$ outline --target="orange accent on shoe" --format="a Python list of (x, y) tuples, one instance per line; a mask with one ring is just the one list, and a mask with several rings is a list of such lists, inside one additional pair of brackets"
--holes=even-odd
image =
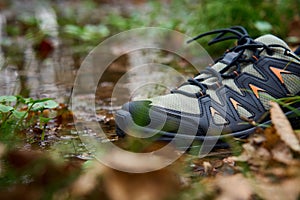
[(210, 109), (212, 117), (215, 117), (213, 116), (217, 113), (218, 114), (220, 113), (217, 111), (212, 107), (210, 107)]
[(251, 56), (257, 61), (260, 60), (254, 55)]
[(282, 73), (288, 74), (292, 72), (280, 69), (274, 67), (270, 67), (271, 70), (276, 76), (280, 81), (283, 85), (284, 81), (283, 78), (281, 74)]
[(259, 97), (259, 96), (258, 92), (261, 91), (266, 91), (262, 89), (251, 84), (249, 84), (250, 87), (253, 92), (258, 99)]
[(235, 100), (232, 98), (230, 98), (230, 100), (232, 103), (235, 109), (237, 110), (237, 109), (240, 104), (240, 103)]

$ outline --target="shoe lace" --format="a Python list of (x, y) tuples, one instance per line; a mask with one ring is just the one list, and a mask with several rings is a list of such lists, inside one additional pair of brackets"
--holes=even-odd
[[(258, 60), (260, 53), (265, 50), (268, 55), (272, 55), (273, 53), (272, 47), (280, 47), (287, 49), (280, 45), (267, 45), (263, 43), (256, 41), (249, 36), (245, 28), (238, 26), (234, 26), (229, 28), (215, 30), (201, 34), (195, 37), (188, 41), (188, 43), (199, 39), (206, 36), (210, 35), (219, 34), (207, 44), (210, 45), (227, 40), (237, 39), (237, 45), (226, 51), (223, 56), (216, 60), (215, 63), (220, 62), (227, 65), (219, 71), (218, 71), (210, 66), (207, 67), (199, 73), (196, 77), (188, 79), (187, 82), (182, 84), (181, 86), (187, 85), (191, 85), (198, 86), (201, 90), (196, 93), (191, 93), (183, 90), (179, 90), (180, 87), (176, 89), (171, 91), (171, 93), (179, 93), (190, 97), (194, 97), (198, 98), (205, 95), (208, 88), (214, 90), (222, 86), (222, 79), (230, 79), (234, 78), (240, 74), (242, 69), (241, 63), (247, 63), (251, 62), (253, 63)], [(253, 53), (250, 58), (244, 54), (245, 50), (251, 50)]]

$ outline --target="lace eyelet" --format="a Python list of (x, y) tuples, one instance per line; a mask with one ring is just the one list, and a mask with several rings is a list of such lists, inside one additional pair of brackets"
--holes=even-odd
[(200, 98), (206, 95), (202, 92), (200, 91), (196, 93), (195, 94), (197, 98)]
[(269, 56), (273, 56), (275, 52), (274, 51), (270, 49), (266, 49), (266, 52)]

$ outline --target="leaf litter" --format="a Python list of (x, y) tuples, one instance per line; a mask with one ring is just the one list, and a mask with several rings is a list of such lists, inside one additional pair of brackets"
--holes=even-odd
[(284, 143), (293, 150), (299, 153), (300, 151), (300, 144), (298, 139), (288, 120), (281, 109), (280, 108), (278, 104), (274, 102), (271, 102), (272, 109), (270, 111), (271, 115), (271, 119), (275, 128), (276, 132)]
[[(57, 199), (107, 199), (114, 200), (118, 199), (125, 200), (159, 200), (168, 199), (172, 200), (209, 199), (227, 200), (252, 199), (282, 199), (295, 200), (299, 199), (300, 189), (300, 176), (299, 131), (293, 130), (277, 103), (272, 102), (270, 110), (272, 125), (264, 130), (260, 128), (242, 144), (242, 149), (240, 153), (233, 153), (226, 150), (217, 150), (203, 159), (190, 154), (185, 154), (177, 161), (169, 167), (149, 173), (128, 173), (109, 168), (94, 160), (69, 159), (62, 162), (57, 162), (56, 158), (52, 158), (39, 152), (19, 150), (15, 151), (5, 150), (4, 145), (0, 145), (2, 160), (7, 161), (1, 164), (1, 173), (5, 172), (7, 163), (13, 167), (13, 175), (23, 177), (29, 177), (24, 181), (17, 180), (18, 185), (8, 184), (6, 188), (0, 188), (0, 199), (11, 198), (19, 198), (24, 191), (28, 191), (28, 199), (38, 199), (47, 196)], [(147, 167), (147, 160), (124, 158), (127, 163), (134, 163), (138, 166)], [(38, 163), (43, 160), (43, 164), (38, 164), (43, 171), (27, 170), (34, 164)], [(46, 189), (55, 182), (61, 186), (55, 190)], [(70, 117), (70, 112), (67, 117), (63, 117), (62, 121)], [(160, 147), (159, 145), (153, 147), (150, 151)], [(62, 183), (62, 176), (66, 180)]]

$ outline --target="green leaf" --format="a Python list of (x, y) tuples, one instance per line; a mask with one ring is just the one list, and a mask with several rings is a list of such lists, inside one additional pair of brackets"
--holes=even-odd
[(44, 102), (50, 100), (52, 100), (52, 98), (43, 98), (45, 99), (40, 99), (32, 100), (31, 103), (39, 103)]
[(82, 28), (78, 26), (69, 24), (70, 25), (65, 25), (64, 29), (63, 29), (65, 33), (66, 33), (73, 36), (79, 37), (82, 33)]
[(5, 113), (12, 111), (14, 108), (10, 106), (5, 106), (7, 105), (0, 104), (0, 112)]
[(25, 98), (20, 95), (16, 95), (17, 100), (18, 102), (25, 103)]
[(48, 123), (51, 119), (52, 118), (42, 117), (40, 115), (39, 120), (40, 118), (40, 122), (44, 123)]
[(17, 99), (15, 96), (0, 96), (0, 102), (15, 102)]
[(31, 98), (25, 98), (23, 99), (25, 104), (29, 104), (33, 103), (34, 100)]
[(35, 110), (51, 109), (58, 107), (59, 104), (53, 100), (49, 99), (51, 100), (47, 99), (42, 99), (44, 100), (40, 100), (37, 102), (36, 100), (32, 103), (29, 104), (29, 106), (32, 106), (32, 110), (37, 111)]
[(31, 103), (27, 105), (32, 108), (30, 109), (33, 111), (35, 111), (41, 110), (45, 107), (43, 107), (43, 103)]
[(17, 119), (21, 119), (23, 117), (27, 117), (28, 113), (25, 111), (21, 111), (13, 110), (13, 112), (12, 112), (14, 117), (19, 118)]
[(49, 100), (42, 103), (44, 103), (44, 108), (48, 109), (52, 109), (57, 107), (60, 105), (58, 103), (53, 100)]
[(98, 32), (102, 37), (106, 37), (109, 36), (110, 32), (110, 31), (107, 27), (107, 26), (100, 24), (98, 27)]

